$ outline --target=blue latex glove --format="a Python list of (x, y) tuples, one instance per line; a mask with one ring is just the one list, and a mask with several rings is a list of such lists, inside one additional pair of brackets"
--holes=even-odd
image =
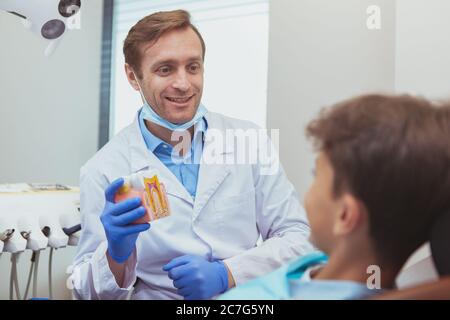
[(183, 255), (172, 260), (162, 268), (164, 271), (168, 271), (169, 278), (173, 280), (173, 284), (178, 290), (178, 294), (182, 296), (187, 300), (192, 300), (209, 299), (218, 294), (222, 293), (228, 289), (228, 272), (226, 267), (222, 261), (215, 261), (211, 262), (199, 256), (189, 255)]
[(150, 229), (150, 224), (146, 223), (142, 224), (130, 225), (129, 224), (145, 215), (145, 208), (141, 204), (141, 199), (137, 198), (128, 199), (118, 203), (114, 203), (114, 197), (116, 193), (124, 183), (123, 178), (119, 178), (111, 183), (105, 191), (105, 207), (100, 218), (103, 225), (108, 243), (108, 252), (112, 259), (120, 264), (127, 260), (134, 250), (136, 241), (139, 233)]

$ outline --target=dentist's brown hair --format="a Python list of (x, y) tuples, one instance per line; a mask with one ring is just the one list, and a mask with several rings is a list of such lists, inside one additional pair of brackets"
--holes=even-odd
[(164, 34), (173, 30), (191, 28), (199, 37), (202, 47), (203, 55), (202, 53), (203, 60), (205, 57), (206, 47), (203, 39), (199, 31), (191, 22), (189, 13), (184, 10), (174, 10), (154, 13), (145, 17), (136, 23), (130, 30), (124, 42), (123, 51), (125, 58), (125, 62), (129, 64), (137, 73), (138, 78), (142, 78), (141, 61), (142, 57), (141, 52), (142, 45), (148, 43), (155, 42)]

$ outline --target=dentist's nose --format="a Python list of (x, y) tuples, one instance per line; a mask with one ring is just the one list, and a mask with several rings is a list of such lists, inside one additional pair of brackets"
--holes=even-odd
[(173, 87), (174, 88), (184, 92), (189, 90), (191, 85), (190, 83), (187, 75), (186, 72), (182, 71), (178, 73), (172, 85)]

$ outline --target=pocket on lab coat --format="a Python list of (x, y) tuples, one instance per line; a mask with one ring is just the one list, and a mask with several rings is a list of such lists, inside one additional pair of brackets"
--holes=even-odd
[(251, 191), (228, 197), (215, 199), (214, 203), (215, 215), (218, 222), (218, 236), (222, 238), (223, 240), (232, 241), (240, 247), (245, 248), (253, 247), (258, 237), (258, 233), (256, 221), (255, 206), (255, 191), (251, 189)]
[(255, 190), (250, 190), (252, 191), (247, 192), (237, 195), (227, 197), (223, 198), (225, 197), (218, 198), (214, 200), (214, 207), (216, 211), (231, 210), (235, 208), (238, 208), (246, 205), (249, 201), (254, 203)]

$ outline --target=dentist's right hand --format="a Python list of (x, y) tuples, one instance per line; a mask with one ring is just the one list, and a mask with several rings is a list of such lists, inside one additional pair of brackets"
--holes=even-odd
[(146, 223), (142, 224), (135, 224), (131, 225), (131, 223), (145, 215), (145, 209), (141, 204), (141, 199), (137, 198), (132, 198), (118, 203), (114, 203), (114, 197), (116, 193), (124, 183), (124, 179), (120, 178), (115, 180), (109, 185), (105, 191), (105, 206), (100, 219), (104, 227), (108, 244), (108, 254), (116, 263), (122, 263), (126, 261), (134, 251), (137, 238), (140, 232), (146, 231), (150, 228), (150, 224)]

